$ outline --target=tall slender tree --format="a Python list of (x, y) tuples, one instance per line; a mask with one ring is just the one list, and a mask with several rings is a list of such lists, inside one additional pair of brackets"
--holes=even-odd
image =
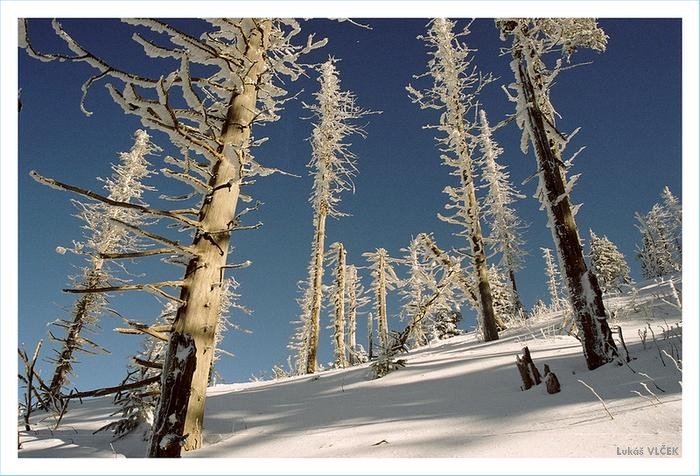
[[(281, 78), (297, 79), (306, 69), (298, 62), (300, 56), (325, 44), (325, 40), (317, 42), (311, 37), (300, 46), (294, 42), (301, 29), (299, 23), (292, 19), (226, 18), (201, 20), (199, 26), (205, 31), (198, 37), (157, 19), (130, 18), (122, 21), (151, 32), (158, 39), (150, 40), (136, 32), (132, 37), (154, 61), (162, 59), (162, 72), (156, 80), (119, 69), (107, 59), (96, 56), (72, 37), (57, 21), (52, 22), (55, 32), (70, 50), (69, 54), (40, 53), (30, 44), (26, 21), (20, 22), (20, 44), (31, 56), (42, 60), (85, 63), (96, 71), (83, 85), (83, 100), (94, 83), (106, 79), (113, 82), (107, 85), (112, 98), (126, 113), (138, 116), (146, 127), (162, 131), (182, 154), (183, 159), (169, 158), (169, 163), (180, 170), (166, 169), (163, 173), (190, 186), (198, 193), (189, 207), (176, 210), (159, 210), (143, 207), (137, 209), (148, 215), (168, 218), (192, 234), (192, 245), (182, 245), (177, 241), (121, 222), (126, 227), (162, 245), (162, 249), (150, 254), (174, 254), (187, 262), (183, 280), (105, 288), (112, 291), (145, 290), (167, 297), (179, 305), (174, 322), (162, 382), (170, 381), (168, 398), (161, 398), (149, 451), (151, 457), (172, 457), (201, 446), (206, 390), (210, 373), (224, 271), (232, 267), (227, 260), (232, 231), (240, 229), (240, 217), (246, 210), (236, 214), (238, 201), (250, 198), (240, 190), (255, 177), (269, 175), (277, 170), (259, 165), (252, 155), (252, 147), (260, 142), (251, 135), (254, 124), (278, 120), (281, 105), (286, 95)], [(195, 366), (186, 372), (176, 366), (188, 363), (177, 357), (194, 354)], [(169, 286), (181, 289), (177, 298), (162, 289)], [(169, 403), (186, 406), (176, 411), (168, 407)], [(90, 193), (91, 198), (102, 201), (103, 197)], [(47, 180), (50, 185), (61, 186), (59, 182)], [(63, 188), (81, 193), (75, 186)], [(204, 76), (192, 75), (193, 68)], [(121, 83), (120, 90), (113, 83)]]
[(478, 161), (482, 171), (481, 178), (487, 193), (483, 201), (483, 216), (489, 225), (490, 235), (488, 240), (493, 251), (500, 253), (501, 257), (501, 265), (506, 269), (512, 290), (510, 294), (513, 300), (513, 306), (517, 313), (524, 310), (517, 288), (515, 277), (515, 272), (522, 268), (523, 258), (526, 254), (522, 237), (523, 222), (519, 217), (513, 207), (514, 202), (525, 197), (516, 190), (509, 181), (510, 175), (505, 166), (496, 162), (504, 150), (495, 141), (492, 136), (492, 130), (489, 124), (485, 110), (479, 110), (480, 126), (479, 143), (482, 154)]
[(541, 248), (545, 264), (545, 273), (547, 280), (547, 286), (550, 296), (550, 307), (556, 310), (560, 309), (561, 305), (561, 297), (559, 296), (560, 274), (554, 261), (552, 254), (552, 250), (549, 248)]
[(347, 298), (347, 327), (346, 331), (347, 339), (348, 363), (350, 366), (355, 365), (360, 362), (357, 340), (357, 323), (358, 309), (367, 301), (363, 295), (364, 291), (361, 286), (356, 266), (352, 265), (347, 265), (346, 269), (345, 286), (345, 294)]
[(308, 166), (314, 179), (313, 188), (310, 199), (314, 212), (313, 224), (314, 230), (311, 261), (308, 267), (309, 277), (303, 285), (304, 295), (300, 302), (301, 312), (299, 328), (293, 338), (292, 347), (297, 349), (297, 372), (304, 368), (304, 373), (316, 373), (322, 298), (323, 274), (324, 268), (323, 264), (326, 218), (345, 216), (338, 209), (341, 191), (354, 191), (352, 179), (356, 172), (356, 156), (349, 148), (348, 137), (355, 135), (364, 136), (364, 129), (354, 122), (371, 113), (357, 106), (355, 95), (348, 91), (341, 91), (339, 74), (335, 65), (337, 61), (331, 58), (319, 66), (319, 90), (315, 93), (316, 103), (303, 105), (312, 113), (315, 123), (310, 140), (312, 148), (312, 156)]
[(333, 256), (329, 261), (331, 265), (335, 265), (334, 282), (330, 289), (330, 293), (334, 308), (333, 327), (333, 339), (335, 359), (334, 365), (337, 367), (343, 368), (348, 366), (345, 338), (346, 334), (346, 321), (347, 271), (347, 254), (344, 245), (338, 241), (329, 246), (329, 253)]
[[(88, 262), (81, 272), (81, 276), (74, 280), (73, 287), (87, 292), (78, 296), (73, 307), (72, 319), (55, 321), (55, 325), (65, 330), (65, 337), (59, 338), (50, 333), (51, 337), (61, 344), (54, 361), (56, 365), (49, 386), (49, 390), (53, 397), (57, 397), (66, 383), (76, 358), (76, 352), (86, 352), (102, 348), (84, 335), (85, 331), (94, 330), (106, 302), (104, 295), (88, 292), (108, 286), (118, 278), (105, 258), (113, 253), (136, 252), (142, 247), (135, 235), (124, 228), (117, 225), (113, 220), (120, 220), (137, 225), (142, 219), (138, 212), (102, 203), (86, 203), (74, 201), (79, 210), (78, 216), (85, 224), (85, 242), (75, 242), (71, 251), (85, 256)], [(147, 157), (161, 150), (152, 143), (148, 134), (140, 129), (134, 135), (134, 143), (129, 152), (120, 153), (119, 163), (112, 166), (112, 176), (105, 180), (104, 188), (110, 200), (128, 203), (141, 203), (142, 194), (149, 188), (143, 182), (152, 172)], [(65, 253), (67, 248), (57, 247), (58, 253)]]
[(367, 259), (371, 270), (372, 282), (372, 289), (374, 294), (375, 314), (379, 339), (380, 349), (387, 349), (389, 345), (389, 332), (386, 297), (387, 299), (387, 291), (394, 289), (402, 283), (398, 277), (392, 265), (393, 260), (384, 248), (380, 248), (372, 252), (368, 252), (363, 254)]
[(482, 316), (484, 340), (489, 341), (498, 339), (498, 333), (489, 283), (484, 244), (480, 222), (480, 214), (475, 185), (473, 156), (476, 145), (476, 123), (471, 117), (479, 110), (477, 96), (484, 84), (490, 81), (490, 77), (478, 73), (472, 63), (472, 50), (461, 40), (470, 33), (468, 27), (460, 32), (454, 33), (455, 23), (446, 19), (434, 19), (428, 25), (427, 35), (418, 37), (426, 43), (431, 58), (428, 64), (428, 72), (414, 78), (419, 79), (426, 77), (432, 78), (432, 86), (422, 91), (407, 87), (410, 97), (423, 109), (437, 109), (443, 111), (438, 125), (426, 127), (435, 128), (444, 135), (437, 139), (443, 163), (452, 169), (451, 175), (458, 177), (458, 186), (448, 186), (444, 190), (451, 202), (445, 208), (453, 211), (449, 216), (438, 215), (441, 220), (464, 228), (459, 234), (469, 241), (474, 271), (478, 278), (478, 313)]
[(569, 193), (576, 179), (566, 180), (567, 163), (562, 160), (562, 153), (570, 139), (558, 130), (555, 123), (555, 111), (550, 98), (551, 89), (562, 65), (560, 58), (553, 67), (547, 67), (544, 62), (547, 53), (558, 53), (567, 60), (576, 49), (585, 47), (600, 51), (605, 51), (607, 37), (594, 19), (579, 18), (561, 19), (497, 19), (502, 39), (512, 38), (510, 50), (512, 56), (511, 67), (516, 81), (510, 86), (517, 94), (511, 98), (516, 104), (516, 122), (522, 131), (521, 148), (525, 154), (530, 141), (534, 148), (539, 179), (538, 195), (549, 216), (549, 222), (567, 286), (575, 321), (579, 330), (585, 360), (589, 369), (594, 369), (610, 361), (618, 353), (609, 326), (600, 288), (595, 276), (586, 266), (574, 216), (576, 211), (571, 202)]

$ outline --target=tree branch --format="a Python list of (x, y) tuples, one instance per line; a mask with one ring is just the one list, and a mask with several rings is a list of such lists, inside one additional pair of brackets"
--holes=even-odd
[(53, 188), (72, 192), (112, 206), (136, 210), (149, 215), (171, 218), (191, 227), (198, 228), (200, 222), (166, 210), (152, 209), (148, 207), (132, 203), (113, 200), (89, 190), (63, 183), (57, 180), (45, 177), (32, 170), (29, 175), (38, 182)]
[(173, 249), (167, 248), (163, 248), (159, 249), (149, 250), (137, 252), (123, 253), (99, 253), (98, 256), (102, 259), (126, 259), (133, 258), (144, 257), (162, 254), (171, 254), (175, 253)]
[(155, 383), (160, 382), (161, 376), (157, 376), (153, 377), (128, 384), (112, 387), (108, 387), (82, 392), (73, 392), (67, 395), (62, 395), (61, 399), (69, 399), (104, 396), (127, 390), (139, 388)]

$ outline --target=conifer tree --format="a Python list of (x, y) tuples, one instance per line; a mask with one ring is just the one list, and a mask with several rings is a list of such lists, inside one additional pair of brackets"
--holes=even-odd
[(590, 229), (590, 249), (591, 271), (596, 274), (600, 286), (603, 293), (609, 292), (614, 289), (620, 289), (621, 284), (631, 284), (630, 270), (625, 260), (624, 256), (618, 249), (616, 245), (605, 236), (599, 237)]
[(364, 130), (354, 122), (370, 113), (360, 108), (353, 93), (341, 90), (339, 75), (335, 66), (336, 60), (330, 59), (319, 66), (319, 91), (315, 92), (316, 104), (303, 104), (312, 114), (316, 121), (310, 140), (312, 148), (312, 157), (308, 165), (314, 178), (313, 190), (310, 199), (314, 212), (314, 233), (311, 262), (308, 267), (309, 276), (306, 282), (301, 285), (305, 296), (300, 300), (301, 312), (299, 325), (290, 347), (297, 350), (297, 372), (314, 373), (317, 369), (317, 353), (319, 338), (324, 264), (323, 264), (326, 218), (345, 216), (338, 209), (341, 191), (354, 191), (352, 179), (356, 172), (356, 157), (349, 148), (348, 138), (353, 135), (364, 136)]
[(489, 239), (492, 250), (501, 254), (500, 263), (507, 272), (512, 290), (510, 295), (513, 300), (514, 311), (518, 312), (524, 309), (518, 293), (515, 277), (515, 272), (522, 268), (525, 253), (521, 230), (525, 227), (513, 207), (514, 202), (525, 197), (516, 190), (509, 181), (509, 174), (504, 166), (496, 162), (504, 150), (494, 141), (486, 113), (483, 109), (479, 111), (480, 123), (479, 143), (482, 155), (478, 161), (482, 170), (482, 182), (487, 190), (487, 194), (483, 201), (483, 215), (489, 225), (490, 233)]
[[(566, 162), (562, 160), (562, 153), (573, 134), (567, 137), (559, 131), (556, 125), (556, 113), (550, 97), (551, 89), (561, 69), (563, 58), (568, 60), (575, 50), (585, 47), (600, 51), (605, 51), (607, 37), (594, 19), (581, 18), (553, 19), (512, 18), (496, 20), (502, 39), (512, 38), (510, 50), (512, 56), (511, 67), (516, 81), (510, 86), (517, 94), (510, 99), (516, 103), (516, 123), (522, 131), (521, 146), (523, 153), (527, 153), (528, 143), (533, 143), (539, 179), (538, 196), (549, 217), (549, 224), (560, 261), (573, 313), (588, 368), (592, 370), (612, 360), (618, 354), (607, 320), (607, 316), (597, 278), (587, 269), (574, 216), (576, 212), (569, 195), (577, 177), (566, 179), (566, 170), (572, 159)], [(552, 67), (548, 67), (544, 61), (557, 53), (560, 57)]]
[(560, 275), (552, 255), (552, 250), (548, 248), (541, 248), (545, 264), (545, 274), (547, 278), (547, 286), (550, 296), (550, 307), (555, 310), (561, 309), (561, 298), (559, 295)]
[[(91, 353), (102, 348), (84, 335), (85, 331), (94, 331), (94, 327), (98, 322), (106, 301), (102, 294), (88, 292), (111, 285), (117, 279), (114, 270), (105, 259), (115, 253), (135, 252), (142, 248), (137, 238), (126, 229), (115, 224), (113, 220), (120, 220), (136, 225), (142, 220), (139, 214), (135, 211), (112, 206), (104, 203), (86, 203), (74, 201), (79, 210), (78, 216), (85, 224), (85, 242), (75, 242), (71, 251), (85, 256), (88, 263), (82, 270), (81, 276), (73, 281), (74, 288), (85, 292), (78, 295), (73, 307), (72, 320), (58, 320), (53, 324), (66, 330), (65, 338), (57, 338), (50, 332), (51, 337), (62, 345), (55, 359), (55, 367), (49, 386), (49, 391), (53, 397), (57, 397), (66, 383), (75, 361), (77, 352)], [(151, 142), (150, 137), (144, 130), (138, 130), (134, 135), (135, 141), (129, 152), (121, 153), (119, 157), (120, 162), (112, 167), (112, 176), (105, 180), (104, 187), (110, 200), (128, 203), (140, 203), (143, 193), (149, 188), (142, 182), (152, 173), (147, 157), (161, 150)], [(58, 246), (57, 251), (62, 254), (69, 250)]]
[(333, 330), (332, 336), (333, 340), (335, 357), (334, 364), (336, 367), (343, 368), (348, 366), (345, 341), (346, 329), (346, 299), (347, 287), (346, 280), (347, 278), (346, 251), (342, 243), (336, 242), (329, 246), (329, 253), (332, 257), (329, 261), (330, 265), (335, 265), (334, 282), (330, 289), (330, 294), (334, 307)]
[(638, 213), (634, 216), (638, 222), (636, 226), (640, 231), (642, 242), (637, 247), (637, 257), (641, 264), (643, 276), (648, 279), (667, 275), (682, 271), (682, 245), (681, 222), (681, 211), (676, 199), (666, 188), (662, 194), (663, 202), (654, 204), (649, 212), (643, 216)]
[(516, 306), (516, 301), (513, 296), (513, 289), (508, 277), (496, 266), (492, 264), (489, 268), (489, 281), (491, 286), (495, 312), (498, 317), (503, 321), (510, 323), (519, 315), (521, 310)]
[[(369, 299), (366, 295), (358, 274), (357, 267), (353, 265), (347, 265), (346, 270), (346, 278), (345, 282), (346, 286), (347, 316), (347, 339), (348, 361), (349, 365), (355, 365), (366, 360), (367, 356), (362, 346), (357, 343), (357, 320), (360, 310), (369, 303)], [(368, 333), (371, 339), (371, 328)]]
[(478, 298), (478, 312), (482, 319), (484, 340), (491, 341), (499, 338), (489, 283), (484, 244), (480, 222), (480, 211), (476, 195), (474, 162), (473, 155), (476, 145), (476, 122), (471, 118), (479, 109), (477, 98), (479, 91), (491, 78), (478, 73), (472, 63), (472, 50), (461, 39), (469, 34), (468, 28), (455, 33), (455, 23), (446, 19), (433, 19), (428, 25), (427, 35), (418, 37), (426, 43), (431, 58), (428, 64), (428, 72), (414, 78), (419, 79), (426, 77), (432, 78), (432, 86), (422, 91), (415, 89), (411, 86), (407, 87), (410, 97), (423, 109), (436, 109), (442, 111), (439, 124), (431, 127), (441, 132), (443, 137), (437, 139), (443, 163), (452, 169), (451, 174), (459, 179), (458, 186), (449, 186), (444, 189), (450, 202), (444, 207), (452, 212), (448, 216), (438, 215), (441, 220), (461, 227), (462, 231), (457, 233), (469, 241), (473, 268), (478, 280), (477, 294)]
[(372, 280), (372, 288), (374, 295), (375, 313), (380, 349), (387, 349), (389, 345), (389, 333), (386, 298), (387, 296), (387, 291), (394, 289), (402, 283), (396, 274), (392, 265), (393, 260), (384, 248), (380, 248), (372, 252), (367, 252), (362, 255), (367, 258), (371, 272)]
[[(95, 83), (107, 79), (110, 96), (126, 113), (137, 115), (146, 127), (163, 131), (183, 158), (168, 157), (168, 163), (177, 169), (163, 169), (164, 174), (193, 188), (189, 206), (176, 210), (162, 210), (116, 202), (119, 206), (138, 210), (148, 216), (172, 219), (178, 228), (191, 231), (191, 245), (122, 222), (122, 226), (164, 246), (147, 254), (171, 254), (188, 263), (182, 280), (101, 288), (111, 291), (145, 290), (170, 299), (179, 305), (170, 338), (163, 375), (164, 393), (161, 397), (149, 451), (150, 457), (173, 457), (201, 446), (206, 390), (210, 374), (224, 271), (238, 266), (227, 263), (231, 234), (237, 230), (249, 228), (240, 225), (240, 219), (249, 209), (237, 213), (238, 201), (251, 199), (240, 189), (258, 177), (279, 171), (257, 163), (251, 149), (263, 140), (253, 138), (253, 124), (276, 121), (286, 94), (283, 78), (294, 80), (304, 73), (305, 67), (298, 62), (300, 56), (325, 44), (325, 40), (317, 42), (311, 37), (301, 45), (294, 43), (301, 30), (299, 23), (292, 19), (254, 18), (226, 18), (198, 20), (205, 33), (195, 36), (157, 19), (131, 18), (122, 20), (131, 25), (149, 30), (156, 39), (152, 41), (137, 33), (132, 37), (162, 69), (156, 80), (115, 67), (109, 58), (97, 57), (77, 41), (55, 20), (52, 28), (71, 53), (41, 53), (30, 44), (26, 21), (20, 21), (19, 44), (30, 56), (45, 61), (58, 61), (87, 64), (95, 72), (83, 85), (83, 100)], [(94, 200), (105, 201), (105, 197), (45, 178), (45, 183), (89, 196)], [(179, 288), (179, 296), (173, 296), (162, 288)]]

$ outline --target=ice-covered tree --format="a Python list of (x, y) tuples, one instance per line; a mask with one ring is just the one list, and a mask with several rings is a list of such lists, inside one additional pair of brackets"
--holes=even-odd
[(608, 236), (599, 237), (590, 229), (590, 251), (591, 271), (597, 276), (602, 292), (606, 293), (614, 289), (620, 289), (620, 286), (631, 283), (630, 270), (624, 257), (615, 244), (606, 237)]
[(328, 262), (331, 266), (335, 266), (334, 279), (333, 284), (330, 286), (329, 293), (334, 308), (332, 324), (333, 331), (332, 336), (334, 348), (334, 366), (342, 368), (347, 367), (348, 363), (347, 358), (345, 338), (346, 334), (346, 306), (347, 286), (346, 282), (347, 278), (347, 253), (343, 244), (339, 242), (335, 242), (329, 246), (328, 254), (330, 255)]
[[(408, 268), (408, 277), (403, 282), (400, 293), (404, 302), (400, 313), (409, 323), (408, 346), (415, 347), (425, 345), (432, 339), (438, 339), (440, 335), (448, 333), (455, 323), (453, 313), (457, 312), (466, 298), (460, 282), (461, 268), (460, 259), (448, 259), (448, 265), (442, 264), (429, 247), (434, 241), (431, 235), (419, 234), (416, 238), (412, 239), (408, 246), (402, 249), (404, 253), (401, 263)], [(446, 276), (451, 278), (445, 281)]]
[(469, 33), (468, 27), (455, 33), (455, 23), (447, 19), (434, 19), (429, 22), (427, 34), (419, 37), (426, 43), (430, 57), (427, 72), (414, 77), (419, 80), (425, 77), (430, 78), (432, 85), (423, 90), (407, 87), (410, 97), (423, 109), (433, 109), (442, 111), (438, 125), (426, 126), (437, 130), (442, 134), (437, 140), (443, 164), (451, 168), (451, 175), (457, 177), (458, 185), (444, 188), (450, 202), (444, 207), (450, 211), (448, 215), (438, 215), (441, 220), (462, 228), (458, 235), (465, 237), (470, 244), (473, 269), (478, 277), (477, 295), (479, 304), (477, 311), (482, 317), (484, 340), (489, 341), (498, 339), (498, 332), (494, 314), (481, 226), (479, 206), (476, 195), (474, 161), (473, 155), (476, 147), (477, 124), (473, 117), (479, 109), (478, 94), (483, 85), (490, 81), (490, 76), (480, 75), (473, 64), (472, 50), (462, 41)]
[(495, 313), (502, 321), (512, 324), (520, 314), (521, 310), (517, 305), (513, 295), (514, 291), (508, 276), (495, 265), (489, 265), (489, 281), (491, 286)]
[(402, 260), (402, 264), (408, 268), (408, 277), (404, 281), (400, 293), (404, 302), (401, 310), (401, 314), (404, 319), (409, 319), (412, 325), (412, 330), (409, 336), (409, 346), (416, 347), (426, 345), (428, 342), (426, 327), (428, 323), (423, 320), (416, 322), (417, 312), (419, 306), (422, 301), (427, 288), (435, 280), (431, 273), (434, 269), (430, 260), (427, 260), (422, 252), (423, 247), (421, 241), (417, 238), (413, 238), (406, 248), (401, 249), (404, 253)]
[(389, 332), (386, 300), (388, 291), (392, 290), (401, 285), (401, 281), (398, 277), (392, 265), (394, 261), (388, 254), (384, 248), (379, 248), (372, 252), (363, 253), (363, 256), (367, 258), (371, 272), (372, 282), (372, 289), (374, 296), (375, 317), (377, 324), (377, 330), (379, 339), (380, 350), (388, 348), (389, 342)]
[[(570, 161), (562, 161), (562, 154), (572, 135), (567, 136), (560, 132), (555, 123), (556, 112), (550, 97), (552, 87), (562, 67), (562, 59), (568, 60), (575, 50), (584, 47), (600, 51), (606, 50), (607, 37), (594, 19), (580, 18), (554, 19), (497, 19), (502, 39), (512, 38), (510, 50), (512, 57), (510, 65), (516, 81), (509, 87), (516, 92), (511, 98), (516, 104), (516, 123), (522, 131), (521, 148), (525, 154), (531, 141), (534, 149), (539, 179), (538, 196), (549, 217), (549, 223), (567, 287), (572, 310), (582, 344), (584, 357), (589, 369), (594, 369), (610, 361), (618, 353), (607, 320), (607, 316), (597, 278), (587, 268), (574, 216), (576, 210), (571, 203), (570, 192), (577, 176), (567, 180), (565, 172)], [(544, 61), (549, 58), (556, 58), (554, 66), (547, 66)]]
[[(142, 246), (134, 234), (116, 224), (114, 219), (137, 225), (142, 219), (138, 212), (102, 203), (86, 203), (73, 200), (79, 211), (77, 216), (85, 223), (84, 242), (74, 242), (71, 252), (85, 256), (87, 263), (72, 283), (75, 289), (86, 293), (79, 294), (73, 306), (71, 319), (54, 321), (54, 325), (65, 330), (65, 336), (60, 338), (51, 333), (51, 337), (60, 344), (60, 350), (56, 350), (55, 367), (49, 386), (51, 395), (57, 397), (66, 383), (76, 360), (76, 353), (89, 353), (102, 348), (84, 335), (86, 331), (94, 331), (94, 327), (98, 322), (106, 301), (103, 295), (89, 291), (111, 285), (117, 278), (115, 271), (105, 260), (114, 253), (137, 252)], [(112, 165), (112, 175), (103, 182), (109, 200), (128, 203), (140, 203), (144, 192), (149, 188), (143, 182), (152, 172), (147, 158), (161, 150), (151, 140), (149, 134), (139, 129), (134, 135), (134, 143), (130, 150), (119, 155), (119, 163)], [(57, 251), (62, 254), (69, 250), (58, 246)]]
[(319, 78), (320, 88), (314, 95), (316, 103), (303, 105), (310, 111), (315, 122), (310, 140), (312, 149), (312, 155), (308, 166), (314, 179), (313, 188), (310, 199), (314, 212), (313, 224), (314, 230), (311, 261), (308, 268), (309, 276), (303, 286), (304, 297), (300, 302), (301, 310), (300, 327), (293, 338), (292, 347), (297, 348), (297, 368), (305, 367), (305, 373), (314, 373), (317, 369), (317, 353), (319, 338), (324, 264), (323, 263), (326, 220), (328, 216), (337, 218), (345, 215), (338, 209), (341, 192), (354, 190), (352, 179), (356, 172), (356, 156), (349, 148), (348, 138), (354, 135), (364, 136), (364, 131), (356, 121), (370, 113), (357, 105), (356, 98), (352, 92), (341, 90), (339, 74), (335, 65), (336, 60), (330, 59), (319, 66)]
[(507, 272), (512, 290), (510, 294), (513, 300), (513, 306), (516, 312), (523, 311), (523, 306), (516, 287), (515, 272), (523, 267), (523, 259), (526, 254), (522, 237), (522, 231), (525, 226), (513, 207), (515, 200), (525, 198), (510, 184), (510, 175), (505, 166), (496, 162), (504, 150), (495, 141), (492, 136), (492, 131), (485, 112), (482, 108), (479, 112), (480, 124), (479, 145), (482, 154), (478, 161), (481, 168), (481, 180), (488, 193), (483, 200), (483, 215), (489, 226), (490, 233), (488, 239), (492, 250), (501, 254), (500, 263)]
[[(347, 314), (347, 340), (348, 362), (350, 366), (366, 361), (367, 356), (362, 346), (357, 343), (357, 320), (360, 310), (369, 303), (369, 299), (359, 278), (357, 267), (353, 265), (347, 265), (345, 282), (346, 290)], [(371, 328), (369, 334), (371, 339)]]
[[(276, 171), (257, 162), (252, 155), (252, 147), (262, 142), (252, 136), (254, 124), (278, 120), (281, 105), (285, 99), (284, 78), (296, 79), (306, 70), (299, 60), (300, 56), (324, 44), (325, 40), (317, 42), (311, 37), (299, 45), (295, 41), (302, 28), (296, 20), (265, 18), (222, 18), (193, 21), (201, 34), (191, 34), (164, 21), (156, 19), (130, 18), (123, 21), (139, 29), (132, 37), (152, 60), (153, 69), (160, 67), (159, 74), (152, 78), (122, 70), (113, 64), (114, 58), (99, 58), (77, 41), (56, 20), (51, 25), (70, 53), (41, 53), (29, 41), (26, 21), (20, 21), (19, 46), (39, 60), (84, 63), (95, 71), (83, 85), (83, 100), (95, 83), (105, 80), (111, 97), (126, 113), (137, 115), (145, 126), (163, 132), (181, 153), (181, 158), (167, 158), (173, 169), (164, 169), (163, 173), (190, 186), (194, 191), (187, 206), (177, 210), (158, 210), (146, 207), (136, 208), (144, 214), (173, 220), (178, 228), (191, 231), (192, 243), (188, 245), (162, 235), (135, 227), (125, 222), (121, 225), (162, 245), (162, 249), (149, 252), (174, 255), (187, 264), (182, 280), (143, 284), (133, 284), (108, 289), (114, 292), (143, 289), (171, 299), (179, 305), (170, 339), (163, 376), (165, 398), (161, 398), (149, 451), (151, 457), (178, 456), (182, 448), (192, 450), (201, 446), (207, 384), (209, 380), (224, 270), (232, 266), (227, 261), (232, 232), (240, 228), (240, 218), (248, 209), (237, 214), (238, 200), (250, 200), (241, 187)], [(179, 288), (179, 296), (173, 296), (162, 288)], [(180, 359), (192, 353), (195, 359)], [(195, 362), (193, 367), (176, 368), (189, 365), (190, 360)], [(104, 197), (90, 196), (102, 202)]]
[(637, 245), (637, 257), (641, 264), (643, 276), (648, 279), (663, 276), (681, 271), (682, 267), (682, 253), (680, 249), (680, 233), (675, 232), (669, 222), (667, 212), (662, 204), (656, 203), (646, 215), (635, 214), (637, 222), (636, 226), (639, 230), (641, 235), (641, 243)]
[(541, 248), (545, 265), (545, 273), (547, 285), (550, 297), (550, 307), (555, 310), (561, 309), (561, 297), (559, 296), (560, 274), (552, 255), (552, 250), (548, 248)]
[(664, 209), (665, 219), (669, 234), (677, 250), (676, 255), (677, 262), (682, 265), (682, 207), (677, 197), (675, 197), (667, 185), (663, 190), (661, 195), (663, 199), (661, 203)]

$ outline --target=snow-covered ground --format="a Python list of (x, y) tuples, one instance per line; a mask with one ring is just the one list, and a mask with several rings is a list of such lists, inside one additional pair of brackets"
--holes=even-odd
[[(210, 388), (206, 411), (204, 448), (184, 455), (188, 458), (330, 458), (561, 457), (639, 458), (640, 450), (644, 457), (668, 458), (681, 455), (681, 424), (682, 362), (674, 362), (682, 351), (682, 317), (668, 282), (640, 284), (638, 294), (607, 299), (608, 307), (617, 311), (612, 325), (621, 325), (632, 362), (625, 366), (612, 363), (594, 371), (587, 371), (579, 342), (561, 330), (562, 315), (550, 315), (503, 333), (497, 342), (479, 343), (473, 334), (456, 337), (407, 353), (407, 366), (375, 381), (370, 379), (367, 365), (280, 380), (222, 385)], [(115, 442), (107, 432), (92, 433), (109, 421), (114, 408), (109, 397), (73, 403), (60, 426), (52, 430), (52, 419), (37, 413), (30, 432), (18, 425), (21, 458), (85, 458), (144, 457), (147, 445), (139, 431)], [(514, 357), (527, 345), (539, 370), (546, 362), (561, 382), (562, 392), (550, 396), (541, 386), (523, 392)], [(605, 406), (587, 385), (603, 399)]]

